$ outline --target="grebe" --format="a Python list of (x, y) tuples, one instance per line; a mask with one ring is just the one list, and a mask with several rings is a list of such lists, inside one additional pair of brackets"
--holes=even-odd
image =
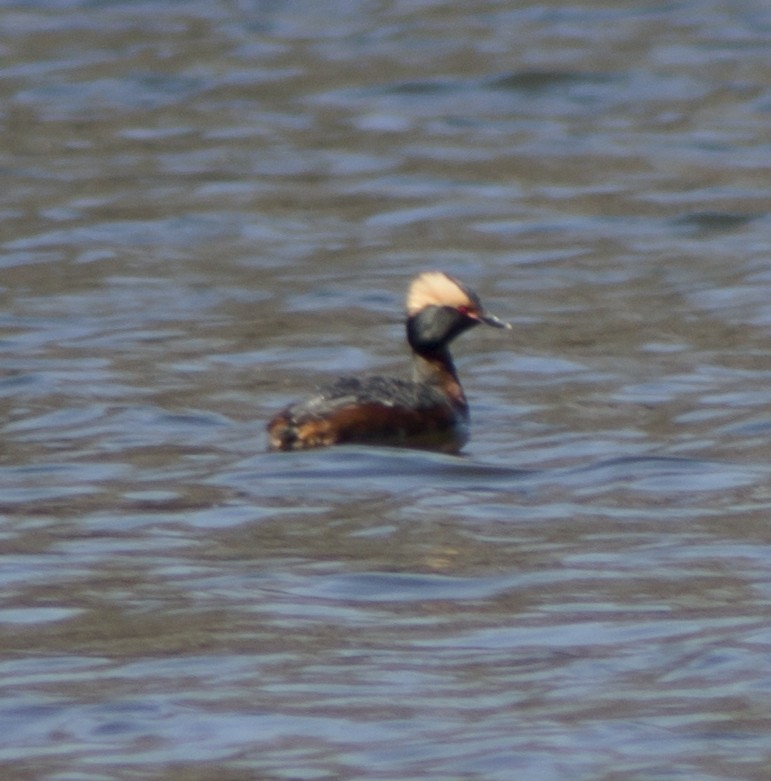
[(498, 328), (511, 329), (511, 325), (485, 312), (478, 296), (456, 279), (442, 272), (427, 272), (419, 275), (410, 284), (406, 300), (406, 324), (407, 340), (413, 352), (413, 377), (411, 381), (377, 376), (361, 378), (345, 377), (321, 389), (309, 399), (291, 405), (276, 415), (267, 426), (270, 450), (298, 450), (347, 443), (395, 445), (455, 452), (460, 450), (468, 438), (468, 405), (448, 348), (451, 341), (461, 333), (481, 323)]

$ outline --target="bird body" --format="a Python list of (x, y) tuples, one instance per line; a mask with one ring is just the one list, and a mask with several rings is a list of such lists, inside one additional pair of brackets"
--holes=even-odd
[(291, 405), (276, 415), (268, 424), (269, 450), (296, 450), (348, 443), (397, 445), (458, 452), (468, 439), (468, 405), (448, 348), (449, 343), (462, 332), (480, 323), (500, 328), (512, 328), (507, 324), (484, 312), (478, 296), (455, 279), (441, 272), (425, 272), (412, 281), (407, 294), (407, 339), (413, 353), (413, 376), (411, 380), (374, 376), (361, 378), (345, 377), (323, 387), (311, 398)]

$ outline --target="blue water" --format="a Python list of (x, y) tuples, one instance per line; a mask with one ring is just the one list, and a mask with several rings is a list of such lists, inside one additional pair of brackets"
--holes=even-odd
[[(769, 634), (769, 363), (768, 8), (757, 0), (729, 4), (692, 0), (630, 9), (607, 2), (519, 4), (211, 3), (37, 3), (0, 9), (3, 31), (0, 224), (0, 404), (4, 412), (0, 472), (0, 766), (7, 779), (503, 779), (759, 779), (768, 776)], [(278, 408), (341, 373), (408, 371), (401, 312), (406, 285), (415, 272), (441, 268), (474, 286), (490, 310), (515, 324), (512, 334), (473, 332), (458, 340), (455, 355), (471, 406), (471, 440), (460, 457), (373, 447), (268, 455), (263, 425)]]

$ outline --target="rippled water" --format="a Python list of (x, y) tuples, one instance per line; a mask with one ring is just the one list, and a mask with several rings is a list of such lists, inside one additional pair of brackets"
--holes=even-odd
[[(771, 491), (769, 462), (771, 350), (769, 7), (761, 0), (662, 3), (346, 2), (41, 2), (0, 6), (0, 170), (0, 403), (4, 412), (0, 459), (0, 766), (4, 779), (506, 779), (766, 779), (771, 771)], [(375, 448), (267, 455), (263, 423), (279, 407), (338, 373), (405, 370), (401, 301), (410, 276), (427, 268), (443, 268), (476, 288), (491, 311), (515, 323), (513, 334), (472, 332), (457, 343), (456, 357), (472, 408), (472, 438), (462, 457)]]

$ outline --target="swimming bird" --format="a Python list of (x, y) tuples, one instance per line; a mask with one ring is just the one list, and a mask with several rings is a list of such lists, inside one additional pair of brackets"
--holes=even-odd
[(319, 389), (317, 393), (305, 400), (290, 405), (270, 420), (267, 427), (269, 450), (299, 450), (348, 443), (401, 446), (456, 452), (467, 442), (469, 415), (468, 404), (449, 350), (450, 343), (462, 333), (480, 324), (508, 329), (513, 326), (485, 312), (478, 295), (452, 276), (439, 271), (428, 271), (414, 278), (409, 286), (406, 301), (406, 335), (412, 354), (412, 380), (379, 376), (344, 377)]

